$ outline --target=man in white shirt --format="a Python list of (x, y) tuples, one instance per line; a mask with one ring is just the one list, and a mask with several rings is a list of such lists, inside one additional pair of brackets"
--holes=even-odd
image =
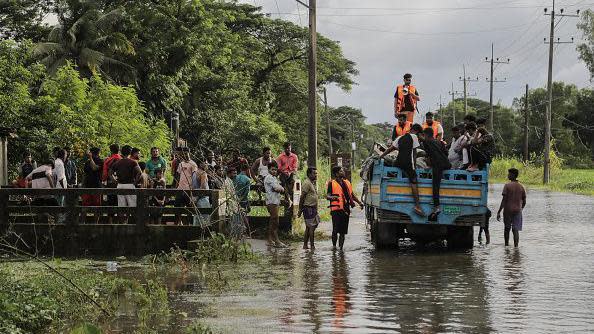
[(61, 188), (66, 189), (67, 186), (64, 161), (66, 160), (67, 154), (66, 150), (58, 149), (56, 153), (54, 164), (53, 174), (55, 175), (56, 179), (56, 183), (55, 188)]
[(283, 247), (287, 246), (281, 242), (278, 236), (279, 218), (279, 209), (281, 198), (281, 194), (285, 193), (285, 188), (280, 183), (277, 177), (278, 171), (278, 167), (275, 162), (271, 162), (268, 166), (269, 174), (264, 179), (264, 186), (266, 194), (266, 204), (270, 217), (267, 246)]
[[(192, 191), (192, 182), (193, 176), (198, 170), (198, 165), (190, 157), (190, 153), (188, 147), (183, 147), (181, 154), (181, 160), (177, 166), (177, 173), (179, 176), (179, 180), (177, 185), (177, 189), (187, 191)], [(192, 196), (187, 192), (182, 192), (184, 193), (177, 194), (175, 198), (175, 207), (189, 207), (192, 203)], [(176, 219), (178, 225), (182, 225), (182, 219), (181, 215), (177, 215)]]
[[(54, 179), (52, 170), (54, 166), (52, 161), (51, 161), (38, 167), (33, 170), (30, 174), (26, 176), (26, 180), (30, 182), (33, 189), (49, 189), (54, 188)], [(55, 197), (51, 195), (38, 195), (33, 199), (32, 205), (37, 206), (58, 206), (58, 203)], [(48, 214), (39, 213), (37, 217), (39, 222), (47, 222)]]
[(455, 126), (452, 128), (453, 136), (452, 141), (449, 148), (448, 153), (448, 159), (452, 165), (452, 169), (461, 169), (463, 162), (463, 151), (464, 145), (467, 140), (467, 136), (463, 135), (465, 130), (458, 127), (460, 126)]

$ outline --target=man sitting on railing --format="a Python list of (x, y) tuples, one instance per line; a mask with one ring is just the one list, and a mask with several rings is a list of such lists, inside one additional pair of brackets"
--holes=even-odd
[[(26, 176), (26, 180), (31, 183), (31, 188), (36, 189), (50, 189), (55, 187), (52, 169), (54, 168), (53, 161), (49, 160), (49, 161), (33, 170), (30, 174)], [(39, 206), (58, 206), (57, 200), (54, 196), (50, 195), (37, 195), (33, 201), (32, 200), (32, 205)], [(37, 215), (40, 223), (43, 217), (47, 217), (47, 214), (41, 214), (41, 213)]]

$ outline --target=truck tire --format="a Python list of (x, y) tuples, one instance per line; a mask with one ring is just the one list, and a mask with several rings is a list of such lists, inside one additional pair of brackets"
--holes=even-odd
[(389, 249), (393, 249), (398, 247), (398, 243), (400, 235), (399, 230), (399, 224), (391, 223), (378, 223), (376, 219), (372, 227), (372, 240), (374, 244), (376, 250)]
[(471, 226), (452, 226), (448, 229), (447, 238), (447, 242), (448, 248), (455, 249), (464, 249), (462, 250), (472, 249), (474, 244), (474, 228)]

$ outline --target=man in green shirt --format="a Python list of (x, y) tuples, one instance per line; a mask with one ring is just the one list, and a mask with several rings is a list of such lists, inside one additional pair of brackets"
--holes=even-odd
[(155, 170), (160, 169), (163, 173), (163, 175), (165, 175), (165, 171), (167, 167), (167, 163), (164, 158), (160, 156), (160, 152), (158, 147), (152, 147), (151, 150), (151, 159), (149, 159), (146, 163), (146, 168), (151, 178), (155, 178)]
[(247, 212), (251, 211), (250, 210), (249, 203), (249, 195), (251, 184), (251, 179), (245, 173), (243, 168), (247, 166), (242, 165), (240, 168), (241, 172), (239, 174), (233, 173), (237, 176), (232, 177), (233, 182), (235, 187), (236, 194), (238, 198), (240, 206)]
[(320, 218), (318, 214), (318, 193), (316, 185), (318, 171), (312, 167), (307, 168), (307, 179), (303, 182), (301, 195), (300, 199), (298, 217), (304, 216), (305, 226), (306, 224), (306, 230), (304, 234), (304, 242), (303, 249), (308, 249), (308, 240), (313, 251), (315, 249), (314, 240), (315, 230), (320, 222)]

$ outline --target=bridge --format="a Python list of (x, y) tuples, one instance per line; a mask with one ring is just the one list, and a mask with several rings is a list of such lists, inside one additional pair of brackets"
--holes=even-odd
[[(15, 188), (0, 188), (0, 235), (8, 242), (32, 253), (47, 254), (58, 254), (68, 256), (95, 255), (141, 255), (168, 250), (172, 247), (188, 248), (190, 241), (210, 236), (211, 232), (229, 233), (227, 229), (231, 214), (227, 209), (227, 198), (222, 190), (136, 189), (92, 188), (48, 189)], [(137, 207), (99, 206), (81, 206), (81, 195), (137, 195)], [(170, 199), (182, 194), (187, 194), (196, 197), (209, 197), (211, 208), (160, 206), (150, 206), (150, 197), (163, 197)], [(34, 206), (29, 203), (30, 199), (37, 196), (64, 197), (63, 206)], [(268, 216), (250, 216), (248, 230), (262, 235), (268, 224)], [(183, 225), (151, 224), (150, 216), (161, 215), (163, 222), (174, 221), (177, 214), (190, 224)], [(297, 210), (293, 208), (280, 217), (281, 226), (288, 230)], [(128, 224), (107, 223), (110, 216), (128, 216)], [(192, 226), (192, 218), (197, 214), (208, 216), (208, 221)], [(253, 207), (266, 206), (262, 200), (252, 200), (250, 204)]]

